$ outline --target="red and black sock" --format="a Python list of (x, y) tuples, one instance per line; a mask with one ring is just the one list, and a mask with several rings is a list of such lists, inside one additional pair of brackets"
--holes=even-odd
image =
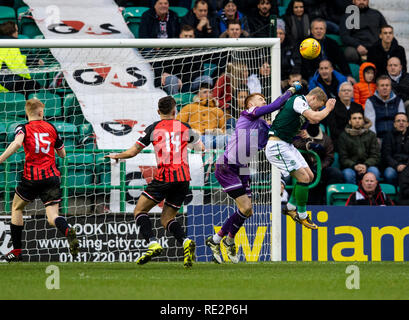
[(65, 236), (67, 236), (67, 232), (69, 228), (69, 226), (65, 218), (60, 216), (56, 218), (54, 222), (57, 229)]

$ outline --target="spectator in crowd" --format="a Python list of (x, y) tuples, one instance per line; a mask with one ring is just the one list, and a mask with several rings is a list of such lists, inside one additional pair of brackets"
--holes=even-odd
[(329, 131), (329, 133), (334, 144), (335, 151), (338, 151), (338, 139), (340, 135), (345, 129), (349, 122), (350, 117), (350, 113), (354, 113), (359, 112), (364, 113), (363, 107), (359, 104), (353, 101), (352, 102), (353, 92), (353, 88), (350, 82), (343, 82), (340, 86), (338, 97), (333, 111), (329, 115), (326, 119), (326, 125)]
[[(272, 29), (273, 27), (270, 21), (270, 15), (277, 15), (277, 2), (274, 0), (258, 0), (257, 4), (257, 8), (252, 8), (248, 16), (248, 22), (250, 30), (250, 37), (272, 37), (274, 33)], [(273, 5), (273, 1), (275, 4), (275, 8)], [(274, 7), (276, 10), (274, 12)]]
[[(153, 62), (152, 65), (155, 75), (155, 87), (160, 87), (164, 89), (168, 95), (173, 95), (179, 92), (195, 92), (198, 90), (201, 83), (206, 82), (213, 86), (213, 79), (208, 75), (204, 75), (203, 56), (189, 56), (181, 58), (176, 58), (172, 60), (161, 60)], [(179, 37), (182, 38), (194, 38), (194, 29), (188, 25), (183, 25)]]
[(379, 144), (376, 135), (369, 128), (371, 124), (369, 120), (365, 118), (363, 112), (357, 112), (351, 113), (349, 123), (345, 129), (340, 135), (338, 139), (338, 144), (339, 161), (345, 182), (355, 184), (367, 172), (373, 172), (379, 181), (380, 172), (377, 167), (380, 163), (381, 155)]
[(286, 28), (286, 35), (293, 43), (297, 45), (310, 34), (310, 20), (308, 15), (306, 12), (305, 0), (293, 0), (289, 3), (283, 18)]
[(219, 107), (223, 109), (230, 108), (232, 97), (233, 91), (238, 90), (247, 90), (250, 94), (256, 92), (258, 88), (262, 88), (260, 84), (261, 83), (254, 85), (257, 79), (253, 79), (252, 82), (253, 82), (251, 88), (254, 90), (250, 90), (249, 83), (249, 74), (247, 66), (245, 64), (237, 62), (232, 62), (227, 65), (225, 74), (224, 73), (217, 79), (213, 89), (213, 96), (217, 101)]
[(388, 60), (387, 67), (387, 74), (391, 79), (392, 85), (392, 89), (398, 96), (402, 98), (406, 109), (406, 113), (408, 114), (409, 108), (409, 73), (402, 71), (402, 65), (398, 57), (392, 57)]
[[(334, 160), (334, 147), (331, 139), (327, 134), (323, 132), (319, 124), (309, 124), (307, 128), (301, 131), (300, 139), (296, 139), (293, 144), (297, 149), (313, 151), (318, 155), (321, 161), (321, 179), (318, 185), (309, 192), (309, 204), (325, 204), (325, 194), (326, 186), (329, 184), (343, 183), (343, 176), (341, 170), (331, 166)], [(308, 153), (303, 155), (315, 176), (317, 172), (317, 160), (312, 154)]]
[(392, 91), (391, 80), (388, 76), (384, 75), (378, 77), (376, 83), (377, 89), (374, 95), (367, 99), (365, 106), (365, 115), (371, 122), (370, 130), (376, 133), (377, 137), (382, 140), (385, 135), (388, 131), (392, 131), (393, 127), (393, 117), (399, 112), (405, 112), (405, 108), (402, 99)]
[(219, 20), (219, 30), (222, 35), (228, 28), (228, 21), (233, 20), (238, 20), (242, 30), (249, 34), (250, 30), (247, 17), (242, 12), (238, 11), (237, 6), (235, 3), (235, 0), (223, 0), (223, 9), (219, 10), (218, 14)]
[(328, 33), (333, 34), (339, 34), (339, 25), (341, 18), (345, 11), (347, 5), (352, 4), (352, 0), (306, 0), (306, 5), (308, 9), (308, 14), (311, 21), (317, 18), (325, 19), (327, 25), (327, 29)]
[[(259, 0), (235, 0), (235, 2), (238, 8), (238, 10), (246, 14), (247, 13), (251, 12), (252, 9), (256, 8), (259, 2)], [(278, 16), (278, 1), (276, 0), (272, 0), (271, 2), (272, 10), (271, 8), (271, 13)], [(215, 0), (222, 3), (223, 3), (223, 0)]]
[(402, 65), (402, 69), (405, 73), (407, 70), (407, 63), (405, 49), (399, 45), (394, 35), (393, 27), (389, 25), (385, 25), (381, 27), (379, 38), (368, 50), (368, 55), (367, 60), (375, 64), (377, 72), (380, 75), (386, 74), (387, 70), (387, 62), (389, 58), (394, 57), (398, 57), (400, 60)]
[[(6, 92), (10, 91), (23, 93), (27, 97), (32, 93), (41, 89), (42, 88), (40, 84), (31, 78), (28, 67), (31, 66), (35, 66), (39, 67), (44, 65), (44, 61), (35, 57), (27, 56), (22, 54), (19, 48), (0, 48), (0, 69), (8, 69), (11, 73), (4, 73), (0, 75), (0, 92)], [(18, 25), (11, 21), (7, 21), (0, 25), (0, 39), (18, 39)]]
[[(359, 8), (359, 19), (357, 18), (351, 19), (349, 13), (345, 13), (340, 22), (340, 34), (342, 42), (346, 46), (344, 54), (348, 62), (359, 64), (364, 60), (366, 60), (368, 53), (368, 49), (378, 40), (381, 27), (387, 23), (381, 12), (375, 9), (369, 8), (369, 0), (353, 0), (353, 4)], [(351, 20), (356, 23), (359, 20), (359, 26), (353, 26)]]
[(282, 92), (284, 92), (290, 88), (294, 82), (299, 82), (301, 83), (303, 88), (299, 91), (298, 90), (298, 94), (305, 95), (309, 94), (308, 93), (308, 84), (306, 80), (302, 78), (302, 77), (301, 73), (293, 72), (289, 74), (288, 78), (281, 81), (281, 84)]
[(243, 30), (239, 20), (237, 19), (233, 19), (235, 20), (229, 20), (227, 23), (227, 29), (220, 36), (220, 38), (241, 38), (248, 37), (249, 35), (248, 31)]
[(280, 40), (281, 60), (281, 79), (283, 80), (288, 78), (290, 73), (301, 73), (301, 56), (299, 52), (298, 47), (293, 43), (291, 41), (286, 35), (285, 30), (285, 22), (281, 19), (277, 19), (277, 36)]
[(327, 26), (325, 19), (317, 18), (311, 22), (311, 34), (308, 36), (316, 39), (320, 43), (321, 47), (321, 53), (317, 58), (309, 60), (309, 59), (302, 58), (302, 67), (303, 77), (306, 79), (310, 79), (318, 68), (320, 61), (325, 60), (329, 60), (332, 64), (335, 69), (342, 74), (347, 76), (348, 80), (352, 83), (356, 82), (352, 75), (350, 68), (337, 42), (334, 40), (326, 36), (327, 30), (326, 32)]
[(396, 186), (398, 181), (398, 175), (406, 168), (409, 163), (409, 131), (407, 130), (409, 125), (407, 114), (398, 112), (394, 117), (393, 130), (387, 133), (384, 138), (382, 144), (382, 157), (383, 163), (386, 168), (384, 171), (384, 175), (385, 183), (392, 184)]
[(316, 87), (322, 88), (329, 98), (334, 98), (338, 97), (339, 88), (342, 83), (347, 81), (347, 77), (337, 71), (334, 70), (332, 64), (329, 60), (322, 60), (319, 64), (318, 70), (310, 80), (309, 83), (309, 91)]
[(225, 111), (226, 119), (226, 134), (231, 135), (231, 134), (234, 130), (236, 125), (236, 120), (239, 116), (241, 112), (245, 110), (245, 100), (249, 93), (247, 90), (237, 90), (233, 92), (232, 98), (231, 107), (226, 109)]
[(192, 128), (201, 134), (202, 141), (207, 149), (220, 148), (224, 148), (225, 138), (225, 115), (222, 109), (217, 107), (217, 103), (213, 98), (211, 86), (203, 82), (200, 86), (199, 91), (193, 102), (183, 107), (177, 116), (177, 120), (188, 123)]
[(208, 3), (204, 0), (196, 0), (193, 8), (182, 19), (181, 23), (186, 24), (192, 26), (195, 30), (195, 34), (196, 38), (215, 38), (219, 37), (220, 33), (217, 18), (216, 16), (209, 12), (209, 8)]
[(391, 206), (395, 205), (392, 199), (384, 192), (383, 192), (376, 176), (372, 173), (368, 171), (363, 177), (361, 181), (359, 182), (357, 191), (352, 193), (347, 200), (345, 206), (353, 206), (355, 205), (360, 206)]
[(354, 101), (365, 107), (366, 100), (374, 94), (376, 90), (376, 84), (375, 80), (376, 74), (376, 66), (372, 63), (366, 62), (361, 64), (359, 71), (359, 79), (360, 81), (353, 86), (354, 92), (354, 96), (353, 94)]
[(169, 4), (168, 0), (157, 0), (155, 3), (154, 8), (152, 8), (143, 13), (141, 20), (139, 31), (139, 38), (159, 38), (163, 39), (170, 38), (175, 38), (179, 37), (180, 31), (180, 26), (178, 17), (176, 13), (169, 9)]
[(269, 61), (263, 60), (261, 65), (258, 69), (256, 73), (250, 75), (248, 82), (248, 87), (250, 91), (254, 93), (259, 92), (263, 94), (267, 103), (271, 103), (271, 67)]

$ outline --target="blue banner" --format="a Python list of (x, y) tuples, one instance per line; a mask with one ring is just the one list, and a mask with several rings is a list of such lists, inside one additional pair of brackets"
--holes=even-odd
[[(400, 206), (392, 207), (368, 207), (308, 206), (309, 213), (313, 221), (319, 226), (318, 230), (310, 230), (296, 223), (290, 218), (282, 215), (281, 238), (282, 261), (409, 261), (409, 208)], [(255, 213), (240, 230), (236, 237), (236, 244), (241, 261), (269, 261), (271, 257), (271, 208), (267, 206), (255, 206)], [(205, 205), (205, 206), (188, 206), (187, 233), (197, 242), (197, 261), (211, 261), (211, 250), (205, 246), (205, 239), (219, 230), (226, 219), (234, 213), (234, 207)], [(222, 244), (221, 249), (224, 261), (228, 260), (225, 249)]]

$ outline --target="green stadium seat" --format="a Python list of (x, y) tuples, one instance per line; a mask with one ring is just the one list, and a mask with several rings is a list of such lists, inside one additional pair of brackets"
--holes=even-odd
[(77, 126), (78, 131), (78, 135), (77, 146), (87, 149), (94, 149), (95, 147), (95, 138), (93, 128), (91, 124), (89, 123), (85, 123)]
[[(7, 139), (7, 127), (9, 123), (6, 119), (1, 119), (0, 122), (0, 149), (4, 149), (6, 148), (8, 144)], [(0, 153), (2, 153), (1, 151)]]
[(185, 105), (191, 103), (193, 100), (194, 94), (189, 92), (185, 93), (178, 93), (174, 95), (173, 96), (176, 102), (178, 111)]
[(340, 169), (339, 158), (339, 154), (336, 152), (334, 152), (334, 161), (331, 166), (332, 167)]
[(81, 107), (77, 99), (76, 98), (75, 94), (71, 93), (69, 93), (64, 96), (63, 103), (63, 110), (65, 121), (68, 122), (72, 123), (76, 125), (80, 125), (84, 123), (86, 123), (86, 121), (83, 115)]
[(102, 185), (111, 185), (111, 163), (110, 159), (104, 157), (106, 153), (97, 153), (95, 157), (96, 170), (97, 184)]
[(16, 121), (10, 120), (6, 125), (6, 133), (7, 137), (6, 140), (7, 144), (8, 144), (14, 140), (15, 136), (15, 127), (16, 129), (17, 125), (27, 123), (27, 120), (25, 119), (21, 119), (21, 121)]
[(29, 99), (33, 98), (37, 98), (43, 102), (45, 106), (44, 111), (44, 117), (47, 119), (51, 118), (56, 119), (57, 119), (62, 116), (62, 105), (60, 96), (57, 95), (48, 91), (40, 91), (29, 95)]
[(68, 149), (75, 149), (76, 146), (77, 128), (75, 125), (70, 123), (58, 121), (53, 121), (55, 122), (49, 122), (54, 125), (61, 137), (64, 143), (65, 148)]
[(326, 193), (327, 205), (344, 206), (350, 194), (354, 192), (358, 189), (357, 185), (353, 184), (349, 184), (345, 183), (346, 184), (334, 184), (328, 185), (326, 189)]
[(340, 36), (335, 34), (326, 34), (327, 37), (333, 40), (335, 40), (340, 47), (344, 47), (344, 45), (343, 44)]
[[(95, 176), (94, 177), (94, 173), (95, 163), (94, 154), (90, 153), (67, 153), (67, 157), (66, 161), (67, 165), (67, 185), (71, 187), (80, 187), (88, 185), (93, 185)], [(70, 194), (76, 193), (74, 189), (70, 189)], [(77, 193), (83, 193), (82, 189)]]
[(8, 21), (12, 21), (16, 23), (17, 23), (16, 14), (15, 9), (7, 6), (0, 6), (0, 24)]
[(143, 13), (150, 9), (147, 7), (128, 7), (123, 10), (123, 17), (128, 26), (128, 27), (135, 37), (136, 38), (140, 37), (139, 36), (139, 27)]
[(359, 79), (359, 71), (360, 65), (352, 63), (349, 63), (349, 66), (351, 70), (352, 76), (357, 82), (361, 81)]
[(189, 11), (188, 9), (184, 7), (172, 6), (170, 7), (169, 8), (169, 9), (176, 13), (179, 19), (179, 22)]
[(380, 183), (380, 186), (383, 192), (385, 192), (392, 200), (396, 201), (398, 198), (398, 194), (397, 190), (394, 185), (384, 183)]
[(18, 25), (19, 29), (19, 33), (23, 34), (29, 37), (29, 38), (33, 38), (38, 35), (42, 35), (42, 33), (36, 24), (32, 17), (32, 15), (30, 11), (28, 6), (24, 6), (17, 9)]
[[(21, 152), (17, 152), (12, 155), (6, 160), (10, 165), (8, 173), (8, 179), (7, 184), (10, 188), (14, 188), (17, 184), (20, 181), (24, 165), (25, 156), (24, 152), (20, 151)], [(6, 180), (5, 163), (0, 164), (0, 184), (3, 188), (6, 184)]]
[(0, 109), (2, 113), (2, 118), (12, 119), (16, 119), (16, 117), (25, 117), (25, 105), (26, 101), (25, 97), (22, 93), (12, 92), (0, 92)]

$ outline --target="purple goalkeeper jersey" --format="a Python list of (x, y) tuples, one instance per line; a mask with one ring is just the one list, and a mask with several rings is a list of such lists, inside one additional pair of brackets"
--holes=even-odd
[(268, 139), (269, 124), (261, 117), (280, 109), (281, 107), (292, 95), (291, 91), (286, 91), (286, 92), (269, 105), (251, 108), (241, 112), (240, 116), (237, 121), (235, 131), (229, 139), (224, 154), (219, 159), (225, 163), (241, 167), (247, 166), (255, 154), (266, 146)]

